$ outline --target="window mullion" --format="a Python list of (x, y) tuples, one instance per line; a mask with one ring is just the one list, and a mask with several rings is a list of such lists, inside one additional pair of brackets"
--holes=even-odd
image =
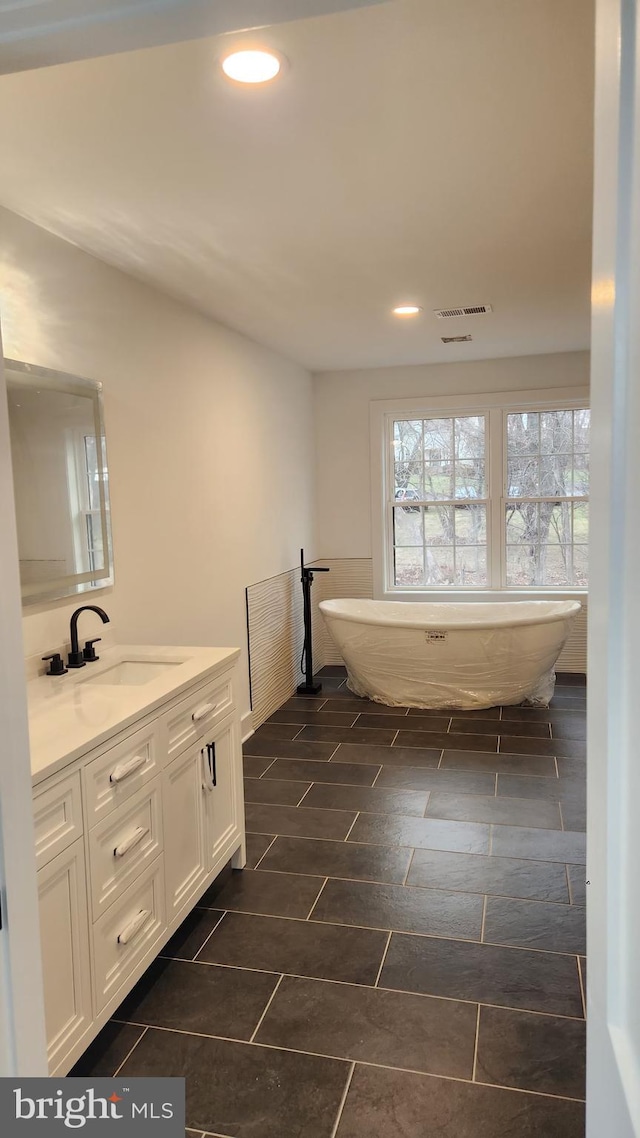
[(487, 451), (488, 500), (487, 509), (488, 579), (489, 587), (500, 588), (503, 584), (504, 532), (504, 510), (503, 505), (505, 419), (502, 409), (492, 409), (488, 414), (488, 429), (486, 433)]

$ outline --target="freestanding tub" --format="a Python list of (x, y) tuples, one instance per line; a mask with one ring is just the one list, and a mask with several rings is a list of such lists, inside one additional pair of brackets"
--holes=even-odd
[(526, 702), (547, 706), (553, 694), (555, 682), (554, 666), (581, 605), (574, 601), (547, 601), (464, 603), (429, 602), (423, 603), (345, 599), (322, 601), (320, 607), (331, 635), (344, 660), (348, 673), (348, 687), (356, 694), (390, 706), (472, 709)]

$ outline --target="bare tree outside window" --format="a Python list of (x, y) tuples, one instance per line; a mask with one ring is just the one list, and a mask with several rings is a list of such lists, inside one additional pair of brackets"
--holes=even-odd
[(588, 582), (588, 538), (589, 440), (590, 413), (588, 409), (508, 413), (506, 429), (507, 442), (506, 515), (506, 585), (511, 586), (586, 586)]
[(393, 507), (394, 561), (394, 581), (396, 585), (420, 586), (437, 585), (484, 586), (487, 582), (486, 526), (485, 443), (486, 429), (484, 416), (453, 417), (395, 421), (393, 437), (394, 457), (394, 494), (396, 502), (404, 503)]

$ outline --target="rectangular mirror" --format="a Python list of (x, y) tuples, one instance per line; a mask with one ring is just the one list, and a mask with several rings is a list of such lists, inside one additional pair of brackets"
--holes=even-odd
[(11, 360), (5, 360), (9, 419), (23, 605), (75, 595), (113, 583), (107, 466), (100, 383)]

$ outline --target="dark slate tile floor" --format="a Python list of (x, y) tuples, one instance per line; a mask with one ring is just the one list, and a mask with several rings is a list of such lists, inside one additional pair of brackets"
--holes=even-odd
[(575, 677), (561, 676), (550, 709), (501, 708), (451, 713), (387, 707), (356, 698), (347, 690), (343, 668), (324, 669), (321, 698), (292, 697), (244, 746), (248, 860), (244, 872), (227, 872), (210, 889), (77, 1065), (73, 1074), (184, 1075), (187, 1080), (187, 1134), (195, 1138), (425, 1138), (583, 1138), (584, 1124), (585, 717), (586, 689)]

